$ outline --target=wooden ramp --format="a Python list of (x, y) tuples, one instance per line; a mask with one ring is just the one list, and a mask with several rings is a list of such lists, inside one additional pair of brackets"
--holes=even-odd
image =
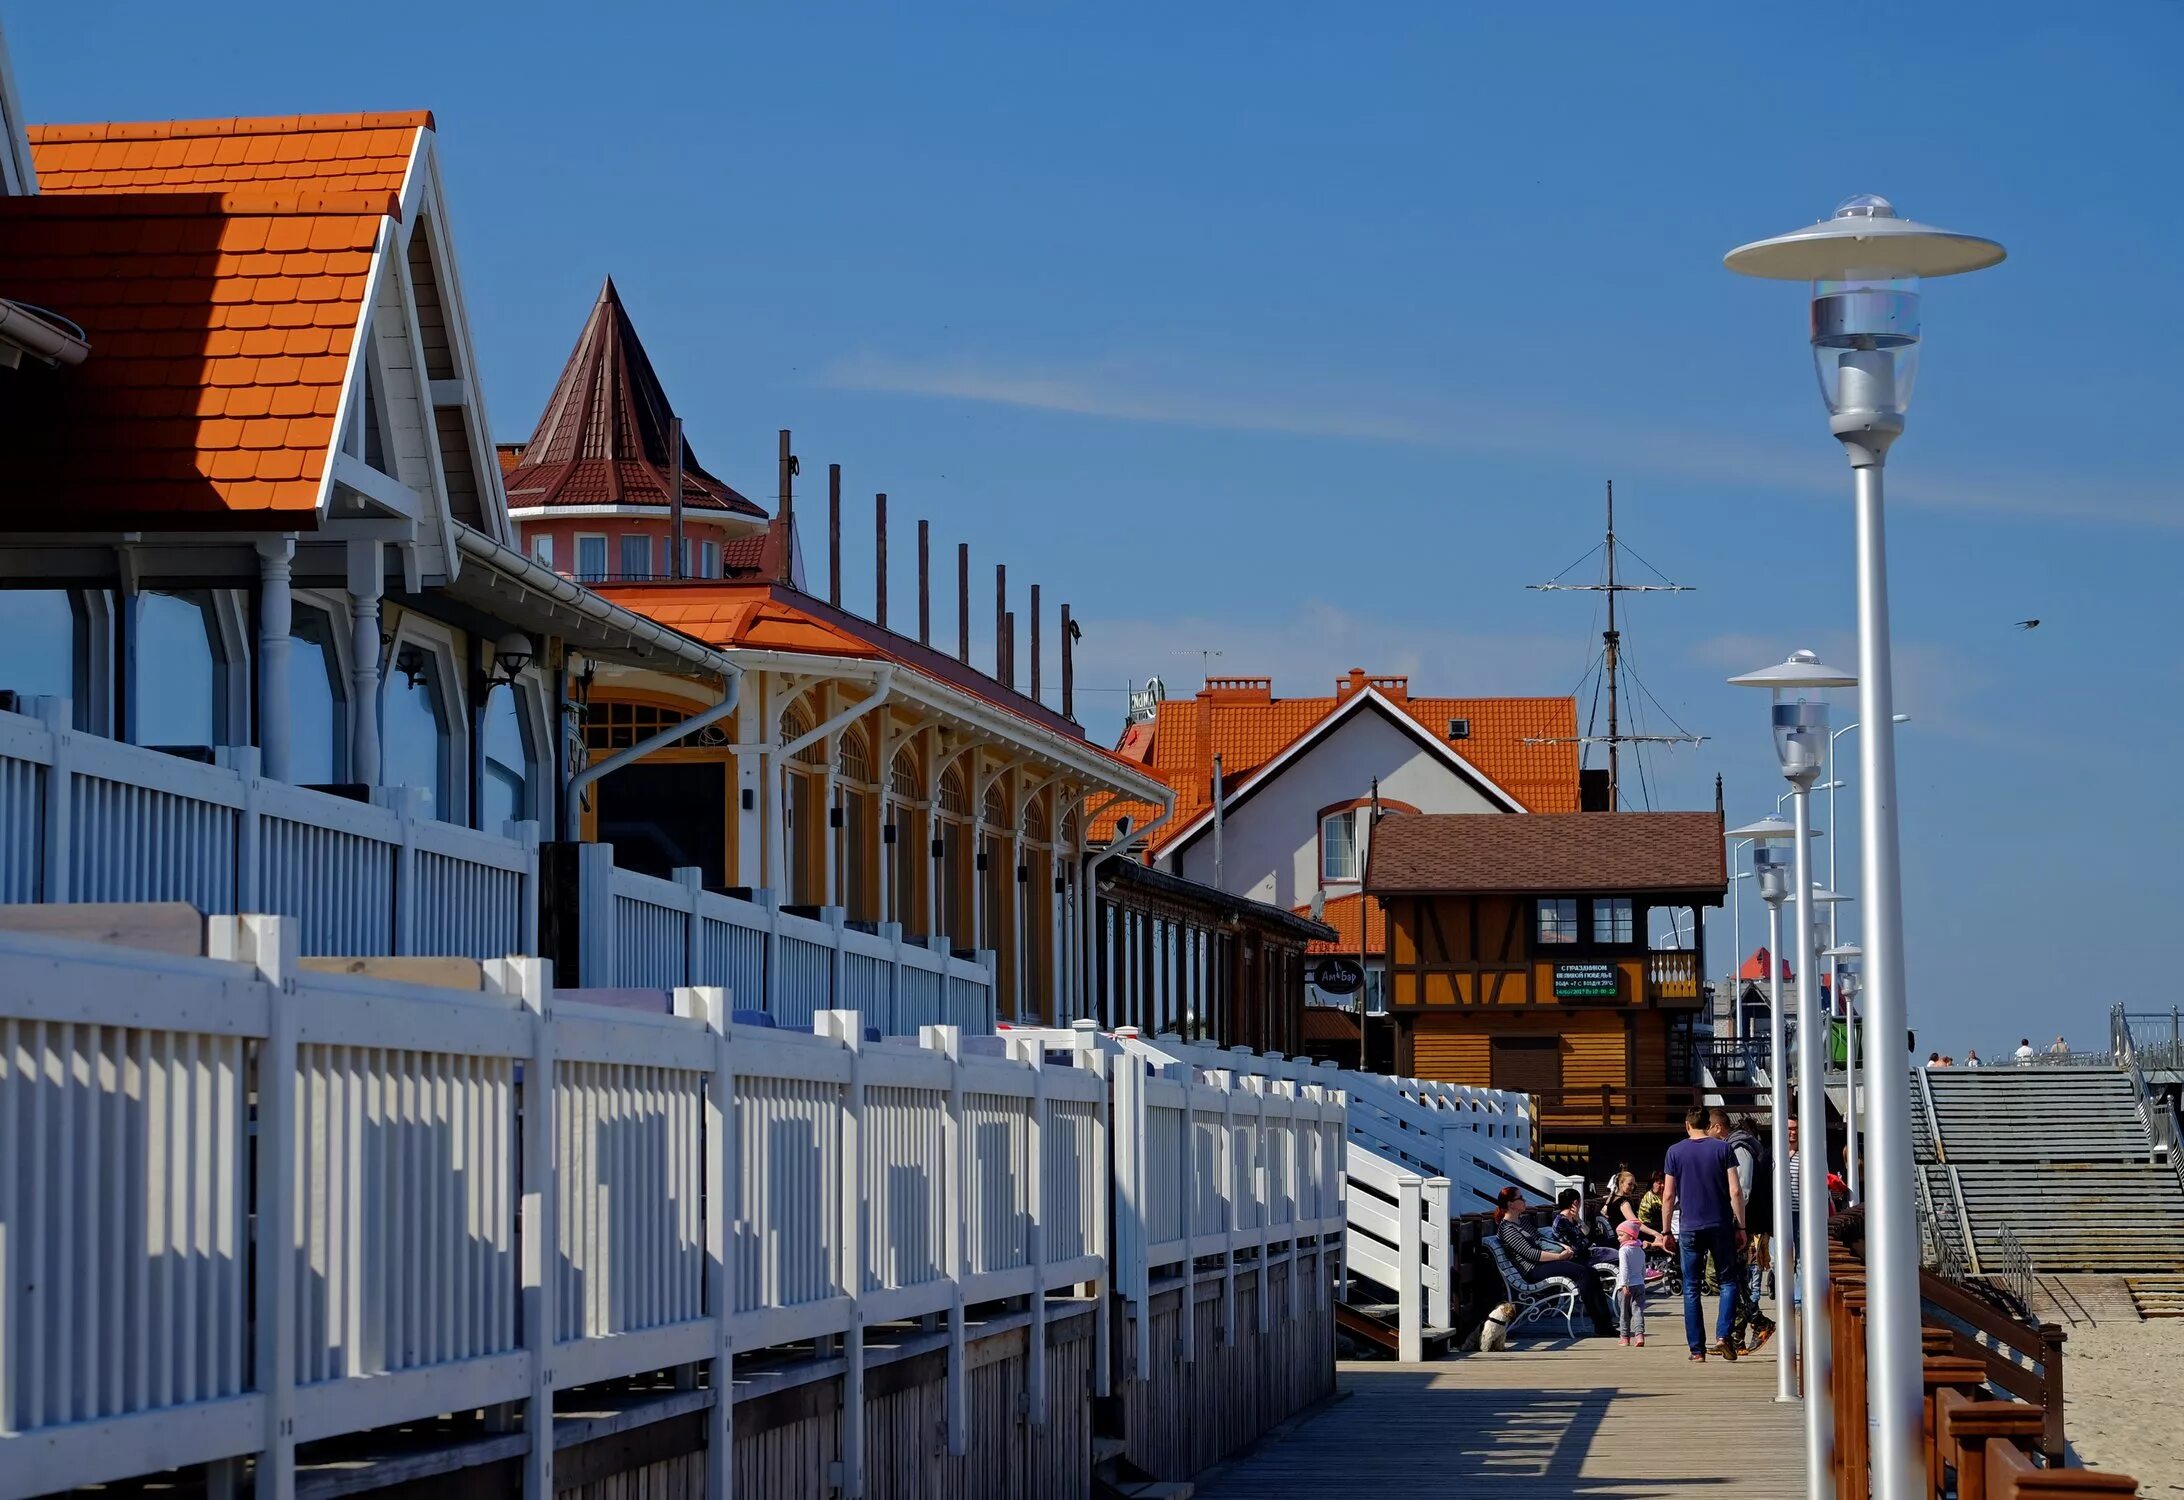
[(1514, 1353), (1463, 1356), (1432, 1364), (1344, 1363), (1338, 1368), (1342, 1399), (1244, 1458), (1200, 1478), (1199, 1500), (1276, 1500), (1280, 1497), (1462, 1497), (1466, 1500), (1553, 1500), (1557, 1497), (1598, 1497), (1602, 1500), (1729, 1500), (1802, 1500), (1805, 1481), (1798, 1405), (1776, 1404), (1773, 1347), (1738, 1363), (1688, 1363), (1677, 1305), (1663, 1300), (1651, 1309), (1652, 1336), (1646, 1349), (1624, 1348), (1611, 1339), (1525, 1342)]

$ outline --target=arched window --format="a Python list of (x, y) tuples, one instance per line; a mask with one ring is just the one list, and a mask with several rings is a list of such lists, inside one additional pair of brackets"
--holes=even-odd
[[(33, 590), (0, 589), (0, 638), (8, 647), (0, 662), (0, 687), (25, 699), (39, 695), (71, 698), (73, 726), (80, 730), (107, 727), (105, 685), (113, 679), (104, 644), (112, 598), (103, 591)], [(19, 703), (17, 711), (28, 712), (28, 703)]]
[(221, 742), (220, 731), (226, 706), (223, 691), (226, 665), (212, 599), (208, 593), (147, 591), (137, 597), (131, 648), (134, 666), (129, 739), (140, 746), (211, 748)]
[[(811, 712), (800, 702), (789, 709), (784, 715), (783, 728), (783, 744), (790, 743), (810, 732), (815, 722)], [(799, 763), (823, 769), (827, 763), (823, 739), (813, 741), (796, 752), (794, 758)]]
[(905, 803), (915, 803), (921, 799), (922, 791), (919, 781), (918, 767), (913, 753), (907, 746), (897, 751), (891, 764), (889, 778), (889, 789), (893, 797)]
[(423, 787), (428, 793), (427, 812), (435, 818), (450, 819), (457, 811), (451, 793), (452, 729), (456, 716), (440, 654), (427, 644), (407, 639), (399, 644), (382, 692), (382, 779), (385, 785)]
[(530, 770), (535, 758), (524, 690), (512, 684), (490, 689), (485, 713), (483, 756), (480, 779), (480, 828), (497, 833), (504, 823), (533, 817)]
[(299, 785), (322, 785), (339, 782), (346, 756), (346, 688), (334, 620), (326, 611), (306, 606), (295, 607), (288, 651), (290, 778)]
[(840, 734), (836, 764), (837, 775), (844, 780), (868, 786), (874, 782), (873, 765), (867, 738), (863, 730), (853, 727)]
[(983, 822), (988, 832), (999, 829), (1004, 830), (1011, 826), (1005, 799), (998, 778), (987, 790), (983, 804)]
[(967, 817), (969, 811), (969, 801), (965, 777), (960, 764), (947, 767), (941, 778), (939, 799), (941, 812)]

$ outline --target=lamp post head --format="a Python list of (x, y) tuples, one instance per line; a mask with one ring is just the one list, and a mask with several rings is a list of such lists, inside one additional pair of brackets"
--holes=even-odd
[(1771, 907), (1778, 907), (1789, 897), (1792, 887), (1794, 865), (1792, 851), (1775, 843), (1755, 843), (1752, 853), (1753, 866), (1761, 899)]
[(1723, 258), (1728, 269), (1750, 276), (1812, 282), (1811, 339), (1819, 384), (1831, 415), (1831, 430), (1851, 450), (1854, 463), (1877, 463), (1900, 432), (1915, 378), (1920, 337), (1920, 278), (1967, 273), (2000, 263), (2007, 253), (2000, 243), (1903, 219), (1885, 197), (1858, 193), (1843, 201), (1830, 217), (1784, 234), (1737, 247)]
[(1822, 773), (1829, 741), (1825, 692), (1829, 688), (1856, 685), (1856, 675), (1820, 663), (1814, 653), (1801, 649), (1781, 663), (1728, 679), (1732, 685), (1766, 688), (1773, 694), (1773, 724), (1777, 753), (1784, 776), (1800, 789), (1809, 789)]

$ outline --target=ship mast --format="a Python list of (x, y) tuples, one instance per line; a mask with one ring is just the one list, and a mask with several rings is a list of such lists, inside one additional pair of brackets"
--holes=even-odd
[(1624, 745), (1701, 743), (1706, 737), (1679, 731), (1674, 734), (1623, 733), (1621, 713), (1622, 639), (1618, 624), (1617, 599), (1622, 593), (1692, 591), (1693, 587), (1664, 580), (1657, 583), (1624, 583), (1619, 571), (1618, 538), (1615, 527), (1613, 480), (1606, 483), (1605, 578), (1598, 583), (1569, 583), (1558, 580), (1526, 586), (1539, 591), (1596, 592), (1606, 594), (1606, 620), (1601, 661), (1607, 700), (1607, 731), (1605, 735), (1584, 734), (1573, 738), (1530, 738), (1525, 743), (1538, 744), (1576, 743), (1582, 747), (1601, 743), (1607, 747), (1608, 775), (1608, 810), (1620, 810), (1620, 749)]

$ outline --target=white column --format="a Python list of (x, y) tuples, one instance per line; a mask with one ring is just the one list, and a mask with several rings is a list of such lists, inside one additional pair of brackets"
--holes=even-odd
[(258, 694), (259, 742), (263, 774), (278, 781), (291, 781), (290, 637), (292, 621), (291, 562), (295, 546), (292, 536), (260, 540), (256, 545), (260, 572), (260, 602), (257, 650), (259, 671)]
[(369, 785), (379, 784), (381, 760), (379, 721), (380, 602), (384, 589), (382, 543), (374, 541), (350, 541), (347, 552), (347, 579), (352, 618), (352, 670), (349, 781)]

